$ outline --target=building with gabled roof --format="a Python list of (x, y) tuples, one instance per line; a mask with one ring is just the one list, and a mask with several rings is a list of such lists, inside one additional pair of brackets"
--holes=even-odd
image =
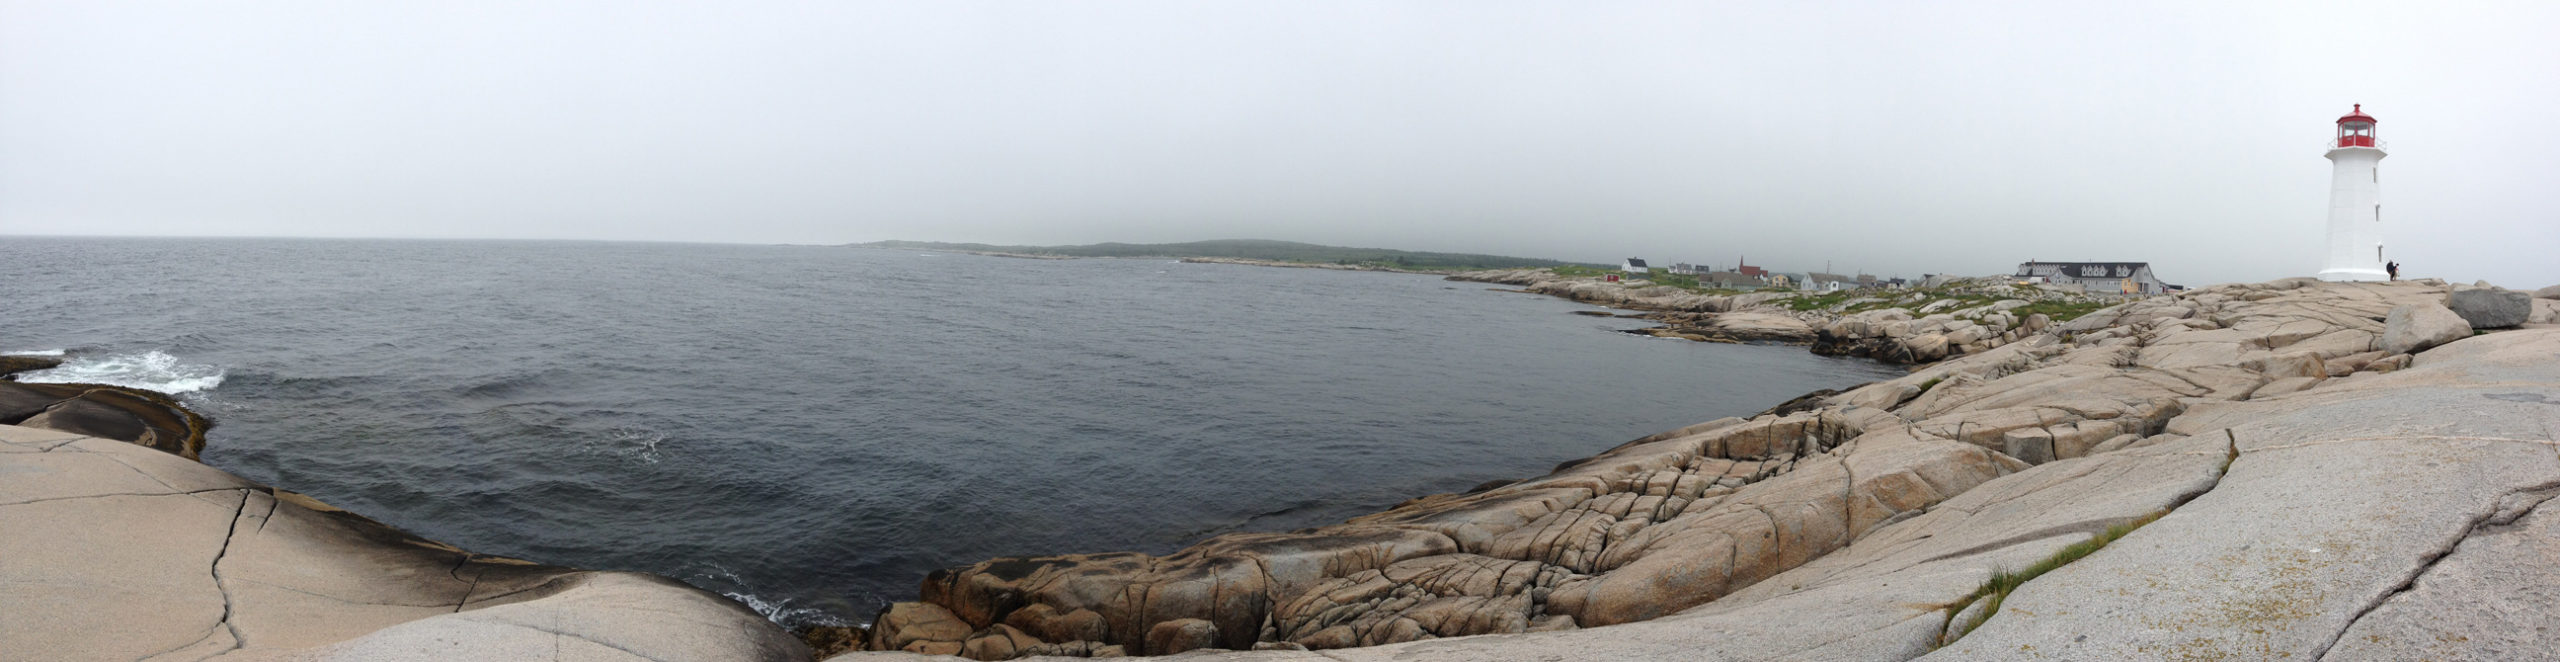
[(2052, 262), (2030, 261), (2020, 264), (2015, 276), (2023, 280), (2039, 280), (2049, 283), (2080, 286), (2089, 292), (2112, 292), (2131, 295), (2151, 295), (2166, 292), (2168, 287), (2154, 275), (2147, 262)]

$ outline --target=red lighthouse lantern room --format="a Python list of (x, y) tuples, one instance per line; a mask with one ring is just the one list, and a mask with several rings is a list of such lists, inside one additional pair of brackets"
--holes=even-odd
[(2356, 104), (2353, 112), (2338, 119), (2338, 136), (2334, 147), (2377, 147), (2374, 129), (2377, 120), (2361, 111), (2361, 104)]

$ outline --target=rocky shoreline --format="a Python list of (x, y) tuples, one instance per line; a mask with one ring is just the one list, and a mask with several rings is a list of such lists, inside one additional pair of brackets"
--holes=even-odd
[[(0, 383), (0, 510), (0, 602), (10, 606), (0, 622), (0, 648), (11, 658), (61, 660), (444, 660), (467, 659), (700, 660), (809, 660), (811, 649), (758, 614), (724, 597), (651, 574), (579, 570), (469, 552), (411, 534), (296, 493), (253, 482), (195, 461), (209, 423), (164, 394), (99, 384)], [(0, 375), (52, 367), (46, 358), (0, 365)]]
[(1636, 333), (1697, 341), (1808, 344), (1816, 354), (1869, 358), (1892, 363), (1923, 363), (1987, 351), (2043, 330), (2055, 320), (2037, 308), (2079, 312), (2126, 300), (2122, 297), (2080, 295), (2012, 284), (1998, 278), (1954, 279), (1935, 288), (1822, 294), (1786, 291), (1707, 294), (1670, 286), (1606, 281), (1596, 277), (1564, 277), (1547, 270), (1523, 269), (1468, 272), (1452, 275), (1449, 279), (1520, 286), (1518, 291), (1643, 312), (1631, 316), (1664, 324)]
[[(0, 381), (0, 423), (50, 429), (123, 441), (177, 455), (190, 460), (197, 460), (212, 423), (167, 395), (152, 391), (96, 384), (55, 384)], [(20, 372), (52, 368), (60, 363), (55, 358), (0, 356), (0, 378)]]
[[(1220, 535), (1170, 555), (1090, 554), (996, 559), (933, 573), (915, 600), (885, 608), (870, 628), (812, 633), (832, 660), (955, 654), (974, 659), (1178, 654), (1241, 660), (1722, 659), (2510, 659), (2560, 648), (2560, 634), (2537, 626), (2559, 613), (2560, 513), (2539, 507), (2560, 494), (2560, 287), (2525, 293), (2431, 282), (2337, 284), (2295, 279), (2135, 300), (2059, 323), (1987, 294), (1953, 301), (1841, 301), (1819, 310), (1774, 309), (1763, 299), (1538, 280), (1512, 284), (1646, 307), (1673, 329), (1708, 330), (1734, 341), (1801, 342), (1921, 363), (1906, 377), (1801, 397), (1750, 418), (1724, 418), (1638, 439), (1535, 478), (1414, 499), (1383, 512), (1301, 531)], [(659, 576), (554, 567), (467, 552), (193, 462), (206, 423), (172, 402), (109, 387), (1, 383), (0, 520), (0, 596), (27, 609), (0, 621), (0, 645), (48, 658), (515, 659), (574, 652), (584, 659), (811, 659), (811, 648), (734, 602)], [(1912, 342), (1931, 335), (1948, 350), (1933, 362)]]
[[(1803, 399), (1750, 419), (1726, 418), (1636, 440), (1534, 479), (1412, 500), (1388, 511), (1310, 530), (1217, 536), (1171, 555), (1093, 554), (996, 559), (927, 576), (919, 600), (887, 608), (869, 631), (863, 656), (923, 653), (984, 658), (1165, 654), (1224, 649), (1209, 659), (1299, 660), (1656, 659), (2143, 659), (2186, 655), (2363, 659), (2494, 658), (2560, 646), (2560, 635), (2524, 625), (2560, 612), (2537, 588), (2560, 578), (2533, 560), (2560, 553), (2560, 515), (2534, 509), (2560, 492), (2560, 328), (2547, 326), (2560, 302), (2495, 295), (2514, 328), (2475, 337), (2461, 291), (2438, 282), (2336, 284), (2296, 279), (2130, 301), (2062, 324), (1996, 318), (2020, 305), (1928, 320), (2004, 328), (1904, 377)], [(1731, 312), (1751, 305), (1722, 297), (1537, 284), (1692, 312)], [(2449, 591), (2415, 579), (2527, 572), (2529, 583), (2474, 581)], [(2488, 600), (2536, 605), (2520, 611), (2474, 609), (2450, 622), (2430, 615), (2450, 605)], [(2041, 568), (2032, 580), (1999, 580), (2018, 568)]]

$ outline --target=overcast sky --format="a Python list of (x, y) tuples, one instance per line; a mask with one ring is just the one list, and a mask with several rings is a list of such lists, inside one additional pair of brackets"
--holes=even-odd
[(899, 239), (1038, 244), (1252, 238), (1614, 262), (1621, 257), (1899, 275), (2008, 272), (2019, 260), (2148, 260), (2167, 281), (2194, 285), (2312, 274), (2321, 266), (2334, 120), (2358, 102), (2380, 119), (2385, 241), (2410, 274), (2537, 288), (2560, 277), (2560, 3), (2147, 3), (865, 2), (789, 3), (497, 2), (131, 3), (0, 1), (0, 234), (551, 238), (820, 244)]

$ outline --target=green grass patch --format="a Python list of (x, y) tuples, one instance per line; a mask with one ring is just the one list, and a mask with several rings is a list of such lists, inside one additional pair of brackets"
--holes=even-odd
[(1663, 268), (1652, 269), (1649, 277), (1655, 284), (1671, 286), (1695, 291), (1703, 289), (1696, 276), (1685, 274), (1672, 274)]
[[(2023, 584), (2044, 574), (2085, 557), (2140, 528), (2168, 514), (2170, 510), (2162, 509), (2131, 521), (2112, 526), (2088, 539), (2067, 546), (2044, 559), (2019, 570), (1996, 570), (1988, 581), (1972, 593), (1945, 608), (1950, 620), (1941, 646), (1954, 643), (1979, 627), (1998, 612), (2006, 597)], [(1951, 621), (1976, 603), (1983, 601), (1984, 607), (1977, 616), (1961, 624)]]
[(1944, 381), (1945, 377), (1935, 377), (1922, 382), (1918, 387), (1918, 392), (1914, 397), (1920, 394), (1924, 394)]
[(2045, 314), (2050, 321), (2059, 322), (2069, 321), (2104, 308), (2111, 304), (2099, 302), (2070, 302), (2050, 300), (2040, 300), (2010, 312), (2022, 318), (2036, 314)]
[(1864, 302), (1849, 306), (1840, 311), (1844, 314), (1851, 314), (1887, 308), (1904, 307), (1888, 297), (1888, 300)]
[(1842, 290), (1834, 292), (1814, 295), (1802, 295), (1771, 301), (1772, 304), (1783, 306), (1795, 311), (1808, 311), (1828, 309), (1857, 296), (1858, 292), (1854, 290)]
[[(1717, 295), (1731, 295), (1745, 293), (1745, 290), (1716, 286), (1699, 281), (1697, 276), (1685, 274), (1672, 274), (1663, 268), (1651, 268), (1645, 279), (1653, 285), (1672, 287), (1702, 294)], [(1584, 265), (1562, 265), (1549, 268), (1550, 272), (1561, 277), (1604, 277), (1610, 275), (1625, 275), (1621, 269), (1596, 267)]]

